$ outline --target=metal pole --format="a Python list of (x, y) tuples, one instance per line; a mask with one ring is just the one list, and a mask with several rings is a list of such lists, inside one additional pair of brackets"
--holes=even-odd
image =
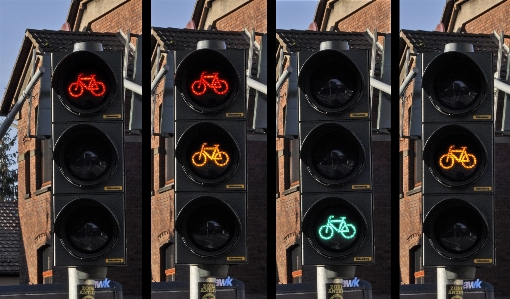
[(326, 268), (323, 266), (317, 266), (317, 297), (318, 299), (322, 299), (326, 298), (326, 285), (327, 279)]
[(68, 281), (69, 291), (68, 296), (69, 294), (69, 299), (76, 299), (78, 294), (77, 293), (77, 286), (79, 282), (77, 271), (77, 269), (73, 267), (74, 268), (68, 268)]
[(200, 279), (199, 270), (197, 265), (190, 265), (190, 299), (200, 299), (199, 296), (198, 284)]
[(140, 95), (141, 97), (142, 93), (142, 86), (132, 82), (125, 78), (124, 79), (124, 88), (128, 89)]
[(160, 81), (170, 68), (168, 65), (169, 64), (165, 64), (160, 70), (155, 77), (151, 84), (151, 92), (152, 94)]
[(45, 71), (45, 68), (41, 66), (34, 74), (34, 75), (27, 85), (25, 89), (19, 97), (17, 102), (12, 109), (8, 114), (3, 122), (0, 126), (0, 139), (2, 139), (10, 126), (14, 120), (15, 116), (21, 109), (26, 98), (30, 93), (37, 80), (40, 78)]
[(440, 267), (442, 268), (437, 268), (437, 299), (446, 299), (446, 286), (447, 282), (446, 275), (446, 271), (444, 267)]
[(510, 85), (503, 82), (497, 79), (494, 79), (494, 87), (501, 91), (506, 92), (504, 93), (510, 94)]
[(255, 80), (251, 78), (247, 77), (246, 80), (247, 78), (246, 82), (248, 86), (257, 90), (267, 95), (267, 87), (266, 85)]
[(278, 82), (276, 84), (276, 93), (278, 94), (283, 85), (285, 81), (290, 75), (293, 70), (292, 67), (288, 66), (279, 78)]
[(379, 89), (379, 90), (388, 94), (389, 95), (391, 95), (391, 86), (380, 81), (376, 79), (371, 77), (370, 80), (370, 85), (375, 88)]
[(419, 68), (414, 67), (409, 73), (400, 86), (399, 95), (401, 97), (403, 96), (405, 91), (412, 80), (417, 74), (419, 70), (417, 69)]

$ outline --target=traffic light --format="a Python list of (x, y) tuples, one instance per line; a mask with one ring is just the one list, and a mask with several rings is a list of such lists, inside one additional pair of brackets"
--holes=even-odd
[(423, 172), (422, 188), (423, 198), (423, 265), (443, 267), (448, 266), (467, 266), (474, 267), (491, 266), (495, 264), (493, 205), (494, 187), (493, 175), (494, 171), (494, 146), (492, 52), (474, 52), (471, 44), (447, 44), (444, 53), (430, 52), (421, 54), (424, 68), (422, 84), (423, 92), (422, 108)]
[(226, 49), (223, 41), (203, 41), (198, 43), (197, 50), (191, 51), (175, 51), (175, 110), (175, 196), (176, 264), (215, 264), (222, 265), (247, 263), (246, 233), (247, 195), (246, 157), (245, 50)]
[(74, 267), (79, 266), (115, 266), (126, 265), (125, 213), (124, 150), (124, 93), (122, 79), (123, 52), (117, 51), (103, 52), (101, 44), (95, 43), (77, 43), (73, 52), (60, 52), (52, 53), (52, 125), (53, 147), (53, 177), (52, 186), (53, 194), (54, 266)]
[(371, 140), (371, 108), (369, 90), (368, 50), (350, 50), (347, 42), (321, 42), (321, 50), (317, 52), (307, 51), (298, 53), (299, 117), (301, 211), (302, 215), (302, 265), (360, 265), (374, 262), (372, 217)]

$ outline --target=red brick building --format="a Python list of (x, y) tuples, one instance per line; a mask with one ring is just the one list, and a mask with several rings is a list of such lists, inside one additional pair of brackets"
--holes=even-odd
[[(508, 32), (510, 25), (506, 17), (510, 12), (510, 1), (486, 1), (470, 0), (468, 1), (447, 1), (440, 19), (441, 26), (436, 29), (443, 32), (436, 32), (401, 30), (399, 52), (400, 58), (399, 65), (400, 77), (398, 83), (402, 83), (409, 70), (416, 65), (416, 55), (425, 52), (443, 52), (445, 43), (464, 42), (473, 44), (475, 51), (492, 51), (494, 55), (494, 71), (496, 71), (498, 40), (501, 30)], [(420, 139), (406, 137), (399, 140), (400, 158), (400, 180), (399, 184), (400, 204), (400, 267), (402, 284), (433, 283), (436, 279), (436, 268), (424, 268), (421, 259), (421, 247), (422, 231), (421, 216), (422, 212), (421, 173), (421, 143)], [(476, 269), (476, 278), (491, 283), (495, 288), (496, 295), (510, 295), (506, 275), (508, 271), (510, 246), (506, 237), (509, 228), (507, 199), (509, 191), (507, 179), (509, 166), (505, 158), (509, 148), (509, 138), (501, 134), (504, 96), (500, 91), (497, 102), (494, 157), (495, 201), (496, 267)], [(403, 112), (402, 132), (403, 136), (410, 136), (410, 118), (413, 95), (421, 90), (414, 87), (414, 82), (408, 87), (402, 102), (404, 106), (398, 109)], [(504, 49), (500, 78), (507, 79), (508, 50)], [(510, 42), (509, 36), (505, 35), (504, 39), (507, 49)], [(405, 55), (409, 52), (409, 60)]]
[[(52, 218), (54, 213), (51, 209), (52, 172), (51, 139), (46, 139), (42, 136), (36, 137), (37, 115), (40, 102), (40, 80), (35, 86), (30, 97), (16, 117), (18, 122), (18, 204), (22, 242), (20, 273), (22, 283), (31, 284), (67, 282), (67, 268), (53, 268), (52, 229)], [(142, 0), (116, 0), (112, 1), (94, 0), (89, 2), (71, 1), (66, 20), (69, 26), (63, 26), (61, 31), (27, 29), (7, 87), (0, 105), (0, 114), (7, 115), (28, 82), (34, 70), (42, 65), (41, 56), (37, 54), (66, 51), (72, 51), (74, 42), (91, 41), (101, 41), (105, 50), (124, 50), (123, 39), (117, 35), (120, 29), (125, 33), (130, 30), (132, 37), (131, 42), (136, 44), (136, 35), (142, 32)], [(136, 216), (141, 215), (141, 161), (141, 136), (125, 132), (126, 181), (130, 182), (126, 188), (126, 230), (126, 236), (129, 241), (128, 250), (127, 267), (108, 269), (107, 277), (122, 284), (124, 288), (124, 294), (131, 295), (141, 294), (141, 218)], [(126, 92), (126, 103), (130, 102), (131, 92)], [(129, 103), (126, 108), (127, 123), (129, 123)], [(132, 61), (127, 75), (132, 76)]]
[[(276, 235), (276, 284), (316, 282), (316, 266), (301, 266), (301, 224), (299, 166), (299, 144), (297, 130), (291, 130), (292, 125), (286, 125), (286, 113), (292, 113), (287, 108), (288, 85), (288, 81), (283, 86), (279, 94), (278, 115), (276, 146), (276, 214), (277, 218)], [(315, 14), (309, 29), (318, 31), (276, 30), (276, 53), (277, 64), (276, 68), (277, 78), (289, 66), (291, 53), (313, 50), (318, 52), (320, 42), (332, 40), (348, 41), (351, 49), (371, 49), (371, 39), (367, 29), (372, 33), (377, 29), (379, 43), (383, 45), (385, 35), (390, 32), (390, 1), (385, 0), (369, 1), (328, 1), (322, 0), (318, 2)], [(375, 264), (357, 267), (356, 274), (358, 278), (366, 280), (372, 284), (374, 294), (390, 294), (390, 272), (391, 250), (389, 233), (391, 224), (390, 215), (391, 202), (390, 197), (390, 162), (390, 134), (379, 134), (374, 130), (372, 136), (372, 162), (373, 176)], [(376, 129), (378, 110), (378, 92), (374, 91), (372, 102), (372, 127)], [(381, 50), (376, 54), (375, 78), (381, 78)], [(297, 129), (297, 117), (293, 126)]]
[[(249, 36), (254, 28), (256, 42), (260, 46), (261, 37), (267, 30), (267, 0), (208, 1), (197, 0), (191, 18), (192, 22), (188, 23), (187, 29), (163, 28), (152, 28), (151, 45), (151, 80), (168, 59), (173, 59), (173, 50), (196, 50), (196, 43), (201, 40), (216, 39), (226, 41), (227, 48), (244, 49), (248, 58)], [(180, 280), (181, 281), (189, 279), (189, 266), (185, 265), (174, 266), (174, 160), (173, 137), (161, 130), (161, 117), (163, 101), (171, 92), (165, 84), (163, 79), (156, 89), (154, 103), (154, 133), (151, 138), (151, 158), (152, 162), (151, 197), (151, 265), (152, 282)], [(248, 216), (247, 228), (248, 264), (229, 267), (229, 276), (242, 281), (246, 287), (246, 293), (266, 293), (267, 279), (267, 258), (266, 254), (267, 226), (267, 184), (267, 170), (266, 163), (267, 135), (262, 131), (253, 131), (252, 127), (255, 92), (250, 88), (248, 100), (247, 122)], [(252, 75), (256, 75), (258, 54), (256, 53), (251, 67)], [(173, 76), (174, 69), (167, 74)]]

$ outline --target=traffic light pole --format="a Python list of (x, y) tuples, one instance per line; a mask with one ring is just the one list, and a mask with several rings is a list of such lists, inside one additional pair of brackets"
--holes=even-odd
[(475, 276), (476, 271), (476, 267), (438, 267), (437, 270), (437, 299), (453, 299), (451, 298), (459, 299), (463, 299), (463, 280), (473, 280)]
[(42, 76), (45, 71), (45, 67), (39, 67), (37, 71), (34, 74), (32, 78), (27, 85), (25, 89), (19, 97), (17, 102), (9, 113), (4, 121), (0, 126), (0, 139), (2, 139), (10, 126), (14, 120), (15, 116), (21, 109), (23, 105), (25, 100), (38, 79)]
[(216, 298), (216, 277), (227, 277), (228, 273), (228, 265), (190, 265), (190, 299), (212, 298)]
[(101, 280), (106, 278), (107, 267), (69, 267), (68, 270), (69, 298), (70, 299), (82, 298), (93, 299), (95, 298), (95, 280)]
[(326, 299), (329, 293), (334, 299), (338, 295), (343, 296), (343, 279), (353, 277), (355, 276), (355, 272), (356, 266), (327, 265), (329, 266), (317, 266), (317, 299)]

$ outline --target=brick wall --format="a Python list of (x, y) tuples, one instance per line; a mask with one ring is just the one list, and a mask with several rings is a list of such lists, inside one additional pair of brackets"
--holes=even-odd
[(337, 27), (339, 31), (356, 32), (364, 32), (368, 27), (373, 32), (376, 27), (378, 32), (387, 33), (391, 33), (391, 17), (391, 4), (389, 0), (376, 0), (363, 7), (340, 21)]
[(254, 0), (231, 12), (216, 21), (216, 29), (224, 31), (241, 31), (245, 29), (251, 30), (253, 27), (256, 32), (260, 32), (264, 33), (267, 32), (267, 0)]
[(132, 0), (117, 7), (113, 10), (90, 24), (90, 30), (94, 32), (118, 32), (120, 28), (125, 34), (129, 28), (131, 33), (142, 34), (142, 0)]

